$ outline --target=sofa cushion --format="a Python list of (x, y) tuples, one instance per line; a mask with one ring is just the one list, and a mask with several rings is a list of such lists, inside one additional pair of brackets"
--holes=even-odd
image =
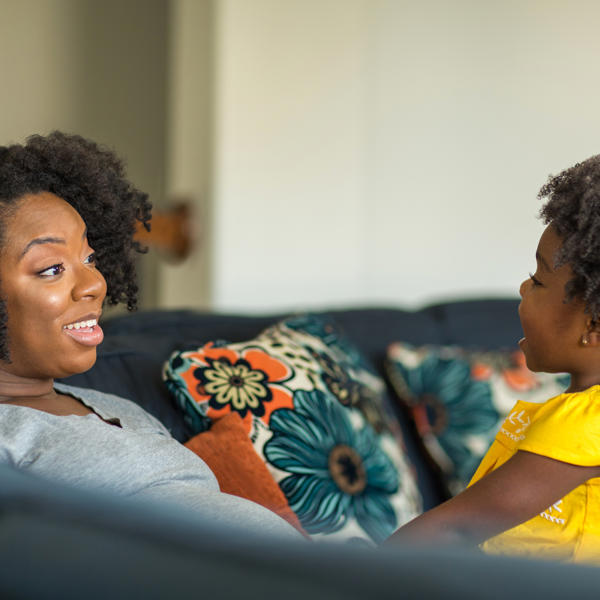
[(340, 539), (357, 537), (379, 543), (397, 527), (420, 511), (421, 502), (412, 470), (405, 456), (402, 436), (395, 414), (385, 403), (384, 384), (355, 346), (339, 333), (332, 321), (313, 315), (290, 318), (271, 326), (251, 340), (235, 343), (209, 342), (198, 348), (174, 353), (165, 366), (164, 378), (193, 431), (203, 431), (214, 421), (233, 412), (239, 414), (257, 453), (262, 456), (305, 530), (313, 536)]
[(202, 458), (208, 465), (216, 477), (222, 492), (248, 499), (268, 508), (279, 515), (303, 533), (304, 532), (296, 516), (290, 508), (286, 498), (261, 459), (255, 451), (237, 413), (230, 413), (212, 424), (210, 430), (197, 434), (185, 443), (186, 447)]
[(412, 414), (416, 428), (430, 456), (439, 468), (450, 494), (456, 494), (464, 489), (494, 438), (499, 427), (517, 401), (542, 402), (563, 391), (568, 384), (569, 376), (544, 373), (533, 373), (527, 369), (523, 353), (517, 349), (510, 351), (474, 351), (455, 346), (414, 346), (397, 341), (389, 346), (386, 366), (389, 380), (399, 400)]

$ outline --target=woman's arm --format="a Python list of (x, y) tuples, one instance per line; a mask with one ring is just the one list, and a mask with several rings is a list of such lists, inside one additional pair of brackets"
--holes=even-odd
[(416, 542), (426, 544), (461, 544), (476, 545), (491, 537), (529, 520), (546, 509), (569, 492), (589, 479), (600, 476), (600, 467), (582, 467), (524, 451), (518, 451), (511, 459), (453, 498), (414, 519), (396, 531), (386, 542)]

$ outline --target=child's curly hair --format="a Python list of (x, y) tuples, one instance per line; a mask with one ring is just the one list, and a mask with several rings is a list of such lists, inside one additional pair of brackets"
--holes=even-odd
[(562, 239), (562, 245), (556, 257), (556, 266), (569, 264), (575, 276), (567, 283), (565, 300), (569, 301), (576, 297), (582, 299), (593, 322), (599, 321), (600, 313), (600, 155), (596, 155), (550, 178), (538, 193), (538, 199), (549, 198), (541, 210), (540, 215), (544, 222), (552, 224)]
[[(88, 229), (88, 239), (96, 254), (98, 267), (107, 281), (107, 302), (111, 304), (126, 303), (128, 310), (136, 309), (138, 287), (136, 281), (134, 253), (146, 251), (133, 238), (137, 221), (142, 223), (146, 229), (150, 230), (151, 205), (146, 194), (138, 190), (126, 179), (122, 161), (112, 152), (83, 137), (55, 131), (46, 136), (34, 135), (28, 138), (25, 144), (0, 147), (0, 254), (4, 241), (4, 222), (15, 210), (19, 199), (28, 194), (50, 192), (71, 204), (81, 216)], [(7, 316), (4, 302), (0, 298), (0, 358), (8, 361), (7, 332)]]

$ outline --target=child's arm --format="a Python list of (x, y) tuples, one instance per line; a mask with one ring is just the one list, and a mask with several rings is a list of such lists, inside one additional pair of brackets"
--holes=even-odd
[(386, 542), (410, 542), (445, 544), (465, 544), (476, 545), (497, 534), (523, 523), (546, 509), (569, 492), (589, 479), (600, 476), (600, 467), (582, 467), (524, 451), (518, 451), (510, 460), (455, 497), (416, 518), (395, 532)]

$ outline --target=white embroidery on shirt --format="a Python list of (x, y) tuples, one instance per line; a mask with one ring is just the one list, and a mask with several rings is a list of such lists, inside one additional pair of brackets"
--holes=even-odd
[(521, 441), (525, 439), (525, 437), (522, 433), (520, 436), (517, 436), (512, 433), (508, 431), (503, 427), (500, 430), (501, 434), (502, 433), (511, 439), (511, 440), (516, 442)]
[(558, 524), (565, 524), (565, 519), (553, 516), (551, 513), (556, 510), (558, 513), (562, 513), (560, 506), (564, 500), (559, 500), (547, 509), (539, 514), (540, 516), (551, 522)]
[(524, 409), (519, 412), (514, 411), (508, 415), (508, 416), (505, 420), (505, 424), (509, 423), (516, 427), (513, 432), (509, 431), (503, 426), (500, 428), (500, 432), (516, 443), (525, 439), (524, 431), (530, 426), (530, 418)]
[(508, 416), (508, 420), (514, 425), (520, 424), (523, 425), (514, 431), (515, 435), (516, 434), (524, 432), (530, 425), (530, 419), (529, 415), (526, 415), (526, 420), (523, 420), (523, 415), (526, 414), (524, 410), (522, 410), (518, 413), (515, 411)]

